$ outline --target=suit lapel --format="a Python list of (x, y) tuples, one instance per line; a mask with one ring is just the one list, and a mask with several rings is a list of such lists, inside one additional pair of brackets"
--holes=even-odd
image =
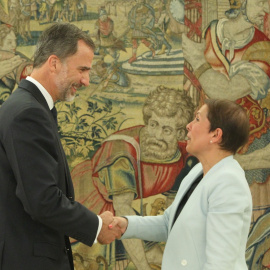
[(35, 98), (46, 110), (51, 120), (54, 124), (55, 128), (54, 127), (54, 131), (56, 134), (59, 151), (60, 152), (62, 157), (62, 161), (64, 165), (65, 171), (65, 175), (66, 185), (67, 195), (70, 200), (74, 200), (74, 191), (71, 178), (70, 176), (68, 164), (66, 158), (59, 135), (58, 130), (57, 124), (56, 124), (52, 114), (50, 110), (46, 100), (36, 85), (31, 82), (27, 80), (22, 80), (19, 85), (19, 88), (22, 88), (27, 91), (31, 93)]
[(36, 85), (31, 82), (27, 80), (22, 80), (19, 85), (19, 88), (22, 88), (27, 91), (31, 93), (42, 106), (49, 112), (50, 112), (50, 110), (46, 101), (46, 100)]

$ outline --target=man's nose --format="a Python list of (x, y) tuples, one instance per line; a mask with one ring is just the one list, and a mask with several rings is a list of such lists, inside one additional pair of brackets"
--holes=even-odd
[(82, 77), (81, 80), (81, 82), (84, 86), (88, 86), (90, 84), (89, 80), (90, 82), (90, 77), (89, 72), (85, 72)]
[(156, 139), (160, 140), (163, 139), (163, 133), (162, 129), (157, 129), (155, 133), (155, 135)]

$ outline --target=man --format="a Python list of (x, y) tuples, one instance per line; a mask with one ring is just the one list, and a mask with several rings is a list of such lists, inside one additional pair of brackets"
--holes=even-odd
[[(114, 212), (118, 216), (139, 214), (134, 209), (132, 204), (136, 199), (141, 205), (140, 213), (142, 216), (142, 200), (151, 196), (177, 191), (179, 182), (187, 172), (197, 161), (192, 157), (188, 157), (185, 147), (186, 126), (193, 116), (193, 106), (189, 97), (181, 91), (160, 86), (148, 96), (143, 108), (143, 115), (145, 126), (135, 126), (118, 132), (108, 137), (90, 161), (86, 161), (76, 166), (71, 173), (75, 185), (87, 185), (91, 178), (92, 186), (87, 189), (92, 191), (81, 195), (80, 199), (88, 209), (95, 209), (96, 213), (108, 210)], [(160, 264), (162, 256), (159, 246), (148, 242), (146, 248), (150, 251), (145, 253), (145, 246), (141, 240), (131, 239), (117, 242), (115, 247), (116, 253), (115, 257), (120, 265), (126, 264), (127, 257), (131, 259), (137, 269), (151, 270), (150, 263)], [(181, 170), (181, 176), (177, 184), (175, 181)], [(153, 254), (157, 260), (149, 259)], [(123, 249), (122, 244), (127, 252), (128, 256)], [(111, 257), (114, 249), (112, 247)], [(187, 167), (183, 170), (186, 163)], [(174, 197), (171, 194), (170, 199)]]
[(0, 265), (2, 270), (14, 270), (18, 269), (27, 270), (63, 270), (74, 269), (70, 244), (68, 237), (72, 237), (90, 246), (97, 240), (101, 243), (109, 243), (119, 236), (119, 232), (107, 229), (109, 222), (113, 220), (111, 212), (102, 213), (99, 217), (74, 200), (74, 192), (66, 158), (58, 135), (56, 122), (53, 115), (55, 111), (54, 104), (57, 100), (66, 101), (72, 101), (78, 89), (89, 84), (89, 73), (94, 53), (94, 45), (91, 39), (82, 31), (72, 24), (55, 24), (44, 31), (37, 44), (31, 76), (21, 81), (17, 89), (0, 108), (0, 161), (0, 207), (1, 211), (0, 228)]

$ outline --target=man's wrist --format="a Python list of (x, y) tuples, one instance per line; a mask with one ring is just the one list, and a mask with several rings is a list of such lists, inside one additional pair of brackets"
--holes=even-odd
[(94, 243), (97, 243), (98, 242), (97, 239), (102, 227), (103, 223), (103, 222), (100, 216), (98, 214), (97, 216), (99, 220), (99, 223), (96, 236)]

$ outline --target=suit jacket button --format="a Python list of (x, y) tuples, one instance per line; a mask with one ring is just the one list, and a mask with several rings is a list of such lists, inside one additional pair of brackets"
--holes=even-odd
[(181, 263), (184, 267), (185, 266), (187, 265), (187, 260), (182, 260)]

